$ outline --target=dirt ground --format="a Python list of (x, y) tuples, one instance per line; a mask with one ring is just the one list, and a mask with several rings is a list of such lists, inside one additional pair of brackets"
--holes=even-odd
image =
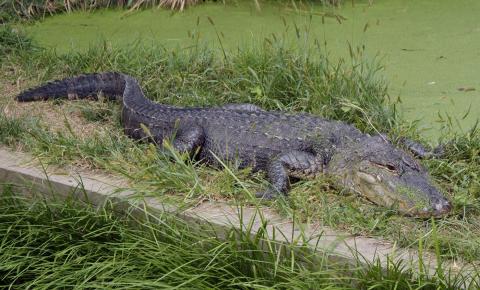
[[(10, 118), (34, 118), (39, 120), (51, 130), (58, 132), (65, 132), (68, 130), (72, 130), (74, 134), (80, 138), (86, 136), (90, 136), (96, 131), (100, 131), (105, 130), (105, 126), (100, 126), (93, 122), (87, 121), (81, 114), (80, 106), (85, 106), (90, 101), (86, 100), (71, 102), (67, 102), (53, 103), (52, 101), (40, 102), (21, 103), (14, 100), (15, 96), (29, 86), (20, 85), (19, 81), (13, 82), (0, 78), (0, 103), (1, 113)], [(99, 101), (95, 107), (104, 107), (107, 105)]]
[[(86, 120), (81, 111), (81, 106), (87, 107), (91, 101), (85, 100), (70, 102), (59, 102), (45, 101), (25, 103), (16, 102), (14, 98), (24, 89), (31, 86), (20, 85), (19, 81), (9, 81), (8, 77), (0, 76), (0, 113), (8, 118), (17, 119), (33, 118), (38, 121), (38, 125), (47, 128), (53, 132), (67, 132), (72, 131), (76, 138), (82, 139), (97, 133), (102, 134), (112, 129), (113, 125), (110, 121), (103, 124)], [(65, 168), (54, 166), (48, 166), (48, 171), (52, 173), (61, 174), (67, 174), (72, 171), (84, 174), (92, 174), (101, 175), (108, 179), (117, 178), (114, 176), (96, 168), (92, 168), (90, 164), (84, 163), (80, 160)], [(94, 108), (105, 107), (108, 105), (101, 102), (96, 102)], [(11, 148), (19, 152), (24, 150), (20, 144), (15, 148)], [(37, 161), (32, 160), (32, 164), (37, 164)]]

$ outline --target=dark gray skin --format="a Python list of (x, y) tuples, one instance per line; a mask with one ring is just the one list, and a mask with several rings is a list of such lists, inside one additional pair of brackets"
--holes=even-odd
[(445, 155), (445, 144), (441, 144), (432, 150), (433, 149), (428, 149), (423, 146), (423, 145), (411, 140), (407, 138), (402, 138), (401, 137), (400, 142), (402, 144), (416, 157), (424, 159), (433, 158), (437, 158), (441, 157)]
[[(216, 157), (225, 162), (236, 162), (240, 168), (252, 167), (254, 171), (266, 171), (271, 187), (266, 191), (258, 194), (259, 197), (272, 198), (281, 195), (286, 195), (289, 188), (289, 177), (304, 178), (312, 178), (320, 174), (331, 175), (341, 185), (365, 197), (376, 204), (397, 207), (399, 211), (407, 215), (423, 217), (436, 216), (443, 216), (451, 210), (451, 205), (433, 183), (427, 171), (408, 153), (395, 147), (382, 136), (370, 136), (361, 132), (356, 128), (342, 122), (326, 120), (309, 114), (288, 114), (281, 112), (265, 111), (251, 104), (232, 104), (221, 107), (203, 108), (184, 108), (154, 103), (146, 98), (136, 80), (128, 75), (112, 72), (96, 74), (89, 74), (52, 82), (21, 93), (16, 99), (21, 102), (61, 98), (78, 99), (85, 98), (95, 98), (101, 93), (111, 99), (121, 99), (122, 107), (122, 121), (125, 132), (130, 138), (152, 140), (161, 146), (166, 139), (172, 139), (173, 148), (181, 152), (196, 153), (195, 157), (213, 166), (220, 166)], [(148, 136), (144, 128), (148, 128)]]

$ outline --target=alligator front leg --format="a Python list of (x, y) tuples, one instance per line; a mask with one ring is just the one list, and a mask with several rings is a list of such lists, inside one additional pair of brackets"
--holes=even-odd
[(266, 199), (271, 199), (279, 195), (279, 194), (286, 195), (289, 188), (289, 177), (293, 177), (305, 179), (308, 178), (314, 178), (318, 173), (322, 172), (323, 166), (323, 162), (321, 159), (310, 153), (302, 151), (291, 151), (281, 155), (273, 160), (270, 164), (267, 170), (267, 175), (272, 187), (264, 192), (257, 193), (256, 197), (262, 197)]

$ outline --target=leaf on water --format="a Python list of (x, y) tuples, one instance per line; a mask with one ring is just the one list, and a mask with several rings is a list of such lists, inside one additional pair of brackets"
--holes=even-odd
[(363, 30), (363, 32), (366, 32), (369, 27), (369, 23), (367, 22), (364, 27)]
[(339, 15), (335, 15), (335, 17), (338, 23), (341, 24), (342, 24), (342, 19)]
[(297, 38), (299, 39), (300, 37), (300, 31), (297, 25), (296, 24), (295, 22), (294, 25), (294, 26)]
[(215, 26), (215, 25), (211, 17), (209, 16), (207, 16), (208, 21), (214, 26)]
[(456, 90), (466, 92), (474, 91), (477, 90), (473, 87), (461, 87)]
[(463, 115), (461, 119), (464, 120), (465, 120), (470, 113), (471, 109), (471, 103), (467, 110), (465, 114)]

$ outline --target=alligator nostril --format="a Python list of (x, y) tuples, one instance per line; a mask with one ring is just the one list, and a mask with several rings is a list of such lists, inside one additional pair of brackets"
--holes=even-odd
[(447, 212), (451, 210), (452, 208), (452, 207), (451, 203), (447, 201), (447, 202), (444, 203), (444, 210), (448, 211)]

